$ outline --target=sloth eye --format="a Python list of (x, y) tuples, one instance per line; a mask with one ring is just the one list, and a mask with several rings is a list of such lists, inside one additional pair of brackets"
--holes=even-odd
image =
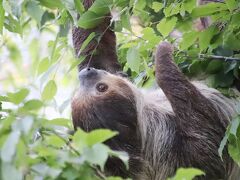
[(104, 83), (98, 83), (96, 87), (96, 89), (100, 92), (105, 92), (108, 88), (108, 86)]

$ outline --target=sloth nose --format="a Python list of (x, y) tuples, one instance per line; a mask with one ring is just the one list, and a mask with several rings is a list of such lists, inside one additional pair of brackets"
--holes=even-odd
[(94, 68), (93, 68), (87, 67), (89, 68), (85, 68), (79, 72), (79, 78), (81, 87), (89, 88), (92, 87), (99, 81), (100, 77), (100, 71)]
[(89, 79), (96, 78), (96, 77), (98, 74), (97, 70), (95, 68), (87, 67), (89, 68), (85, 68), (79, 72), (79, 79), (81, 80), (85, 79)]

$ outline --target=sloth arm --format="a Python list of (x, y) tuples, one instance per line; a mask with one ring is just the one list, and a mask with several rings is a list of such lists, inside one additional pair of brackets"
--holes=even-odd
[[(180, 128), (186, 132), (192, 129), (193, 131), (203, 130), (198, 128), (204, 128), (212, 124), (213, 126), (216, 122), (215, 120), (219, 119), (216, 111), (211, 101), (201, 94), (199, 90), (182, 74), (178, 68), (174, 63), (172, 57), (173, 49), (172, 45), (166, 42), (162, 42), (158, 47), (155, 59), (156, 63), (156, 78), (157, 82), (170, 102), (173, 109), (174, 113), (177, 118), (177, 124)], [(204, 124), (208, 122), (208, 125)]]

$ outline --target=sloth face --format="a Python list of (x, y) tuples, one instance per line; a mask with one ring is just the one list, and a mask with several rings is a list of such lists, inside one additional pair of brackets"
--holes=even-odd
[[(75, 129), (79, 127), (87, 131), (99, 128), (104, 128), (114, 130), (119, 132), (118, 136), (113, 138), (119, 142), (125, 142), (129, 145), (130, 144), (135, 143), (136, 139), (137, 121), (137, 115), (135, 99), (131, 86), (130, 82), (123, 78), (109, 73), (105, 71), (92, 68), (84, 68), (79, 74), (80, 86), (72, 100), (72, 114), (73, 122)], [(120, 147), (115, 149), (121, 149)]]

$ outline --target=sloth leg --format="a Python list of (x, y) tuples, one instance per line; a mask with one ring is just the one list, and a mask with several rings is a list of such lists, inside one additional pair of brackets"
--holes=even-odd
[[(175, 115), (177, 116), (178, 122), (177, 122), (181, 129), (185, 130), (189, 130), (189, 128), (194, 129), (206, 126), (206, 124), (204, 123), (213, 124), (211, 123), (218, 119), (218, 115), (211, 101), (201, 94), (199, 90), (182, 74), (178, 68), (174, 63), (172, 57), (173, 49), (172, 45), (166, 42), (162, 42), (157, 49), (155, 61), (156, 61), (156, 79), (158, 84), (161, 88), (170, 102), (173, 109)], [(204, 122), (200, 122), (198, 121), (206, 121)]]

